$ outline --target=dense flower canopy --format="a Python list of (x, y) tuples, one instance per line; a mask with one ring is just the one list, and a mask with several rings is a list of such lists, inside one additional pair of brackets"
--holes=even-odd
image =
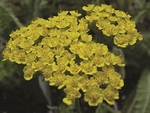
[(23, 27), (11, 33), (10, 36), (11, 37), (6, 46), (3, 52), (4, 60), (10, 59), (10, 61), (25, 65), (24, 70), (24, 77), (27, 81), (33, 78), (34, 73), (41, 71), (46, 81), (49, 81), (49, 85), (58, 87), (58, 89), (63, 89), (67, 96), (63, 100), (63, 102), (69, 105), (77, 99), (81, 97), (81, 92), (85, 93), (84, 94), (84, 100), (91, 106), (96, 106), (104, 100), (110, 104), (114, 104), (114, 100), (119, 98), (119, 94), (118, 91), (124, 84), (120, 74), (115, 70), (115, 66), (125, 66), (123, 57), (120, 55), (116, 55), (108, 50), (108, 46), (102, 43), (93, 41), (93, 36), (89, 32), (91, 23), (97, 27), (105, 36), (114, 36), (114, 44), (120, 47), (125, 47), (128, 45), (132, 45), (138, 40), (142, 40), (142, 36), (139, 34), (135, 28), (135, 23), (131, 20), (129, 15), (121, 11), (115, 10), (111, 6), (105, 5), (96, 6), (92, 5), (82, 7), (87, 12), (87, 16), (80, 18), (81, 14), (77, 12), (73, 11), (62, 11), (56, 16), (46, 19), (39, 18), (26, 27)]
[(87, 5), (89, 6), (83, 6), (83, 11), (84, 9), (87, 13), (86, 17), (85, 15), (86, 20), (87, 20), (91, 23), (95, 23), (99, 30), (102, 30), (103, 34), (105, 34), (107, 36), (113, 36), (114, 44), (120, 47), (121, 47), (125, 48), (126, 46), (135, 44), (137, 40), (141, 40), (143, 39), (141, 34), (137, 32), (137, 29), (135, 27), (135, 22), (131, 20), (131, 16), (122, 11), (116, 10), (109, 5), (102, 4), (101, 6), (95, 6), (91, 4)]

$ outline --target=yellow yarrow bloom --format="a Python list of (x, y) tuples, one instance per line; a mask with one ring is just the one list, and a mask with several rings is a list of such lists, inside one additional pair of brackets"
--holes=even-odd
[(103, 97), (105, 101), (111, 105), (113, 105), (115, 101), (114, 100), (119, 98), (119, 94), (118, 90), (113, 87), (114, 86), (108, 85), (106, 89), (103, 90), (103, 96), (105, 97)]
[(88, 6), (83, 6), (83, 8), (82, 6), (83, 10), (87, 11), (91, 11), (94, 7), (94, 5), (92, 4), (88, 4)]
[(103, 92), (100, 88), (96, 87), (92, 87), (94, 88), (90, 88), (84, 95), (84, 99), (87, 103), (88, 102), (89, 105), (92, 106), (98, 106), (99, 103), (102, 103), (103, 99), (103, 95), (102, 92)]
[(54, 70), (52, 65), (47, 66), (49, 65), (45, 65), (41, 70), (43, 75), (44, 75), (45, 82), (46, 81), (48, 81), (50, 77), (51, 77)]
[(68, 71), (72, 74), (77, 74), (81, 71), (81, 67), (73, 61), (71, 62), (70, 63), (70, 64), (67, 68)]
[(64, 85), (66, 85), (66, 87), (70, 87), (76, 89), (76, 90), (80, 90), (79, 83), (82, 78), (79, 74), (74, 74), (73, 76), (67, 75), (65, 81), (64, 80)]
[(45, 81), (48, 81), (50, 86), (55, 86), (59, 89), (63, 89), (66, 95), (67, 96), (63, 98), (63, 102), (69, 105), (73, 103), (76, 99), (81, 97), (81, 91), (84, 96), (84, 100), (91, 106), (96, 106), (101, 103), (105, 100), (108, 104), (114, 104), (115, 99), (119, 98), (118, 90), (122, 88), (124, 84), (123, 80), (120, 75), (115, 69), (116, 66), (125, 66), (124, 59), (121, 55), (116, 55), (109, 50), (108, 46), (101, 41), (101, 37), (95, 34), (94, 30), (100, 30), (105, 35), (109, 37), (113, 37), (113, 43), (118, 46), (125, 48), (126, 46), (135, 44), (137, 40), (142, 40), (142, 35), (138, 33), (135, 27), (135, 22), (132, 21), (130, 15), (125, 13), (121, 11), (116, 10), (109, 5), (104, 4), (97, 6), (91, 4), (82, 7), (88, 14), (84, 17), (79, 17), (82, 15), (76, 11), (64, 11), (60, 12), (57, 16), (51, 17), (47, 19), (37, 18), (36, 20), (32, 21), (30, 25), (21, 28), (15, 31), (10, 34), (10, 40), (7, 42), (6, 47), (3, 52), (3, 61), (8, 60), (21, 64), (25, 65), (23, 70), (25, 79), (29, 80), (33, 78), (36, 72), (40, 72), (43, 74)]
[(63, 97), (63, 102), (67, 104), (67, 105), (71, 105), (75, 100), (76, 99), (81, 97), (81, 96), (80, 92), (76, 89), (71, 88), (73, 87), (67, 87), (69, 88), (65, 88), (64, 91), (66, 93), (66, 97), (64, 99)]
[(85, 60), (80, 63), (80, 64), (82, 72), (84, 72), (84, 74), (91, 75), (97, 72), (97, 68), (98, 67), (94, 66), (93, 62), (92, 62), (88, 60)]
[[(124, 48), (128, 46), (128, 45), (132, 45), (136, 43), (137, 40), (141, 40), (143, 39), (141, 35), (137, 31), (135, 27), (135, 22), (132, 20), (130, 15), (122, 11), (117, 10), (113, 9), (110, 5), (105, 5), (103, 4), (99, 6), (92, 6), (92, 8), (89, 8), (90, 5), (86, 6), (83, 7), (83, 11), (84, 9), (87, 13), (87, 15), (85, 17), (88, 22), (91, 23), (94, 21), (96, 24), (95, 26), (100, 30), (102, 30), (102, 33), (107, 36), (113, 36), (114, 38), (114, 44), (120, 47)], [(91, 10), (88, 10), (89, 9)], [(133, 36), (134, 35), (136, 36)]]
[(99, 86), (98, 82), (94, 79), (94, 77), (89, 78), (88, 76), (84, 75), (83, 75), (79, 82), (79, 86), (82, 91), (85, 92), (86, 92), (93, 87), (97, 86), (98, 87)]
[(34, 72), (35, 73), (31, 66), (25, 66), (23, 70), (24, 74), (24, 78), (27, 80), (31, 80), (33, 77)]
[(65, 74), (59, 73), (54, 73), (53, 76), (50, 76), (49, 81), (49, 85), (52, 86), (57, 86), (58, 88), (59, 89), (60, 89), (64, 86), (63, 81), (64, 81), (66, 77)]

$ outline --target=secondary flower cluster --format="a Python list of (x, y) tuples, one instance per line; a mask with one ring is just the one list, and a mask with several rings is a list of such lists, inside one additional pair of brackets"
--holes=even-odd
[[(47, 19), (49, 20), (39, 18), (26, 27), (23, 27), (11, 33), (10, 36), (11, 37), (6, 46), (3, 52), (4, 60), (10, 59), (10, 61), (25, 65), (24, 70), (24, 79), (28, 80), (32, 79), (34, 74), (35, 73), (41, 71), (46, 81), (49, 81), (49, 86), (57, 86), (60, 90), (62, 87), (67, 96), (62, 101), (69, 105), (76, 99), (81, 97), (81, 92), (85, 93), (84, 94), (84, 100), (89, 103), (90, 106), (96, 106), (104, 100), (110, 104), (114, 104), (114, 100), (119, 98), (118, 90), (124, 85), (123, 81), (121, 78), (120, 74), (115, 71), (115, 66), (124, 66), (124, 59), (119, 54), (118, 56), (108, 50), (108, 46), (101, 43), (93, 42), (93, 36), (89, 32), (89, 23), (88, 21), (92, 22), (96, 20), (96, 25), (102, 32), (108, 36), (111, 35), (115, 35), (115, 42), (118, 46), (125, 47), (128, 43), (131, 44), (131, 40), (141, 39), (139, 37), (131, 36), (129, 41), (126, 37), (118, 37), (124, 34), (130, 36), (126, 28), (131, 28), (137, 36), (138, 36), (134, 29), (135, 29), (133, 24), (129, 24), (129, 27), (124, 23), (119, 23), (121, 21), (126, 20), (133, 23), (126, 14), (121, 11), (126, 19), (122, 19), (116, 15), (112, 16), (112, 12), (119, 12), (106, 5), (96, 6), (90, 5), (87, 7), (83, 7), (84, 10), (92, 12), (90, 15), (79, 19), (80, 13), (73, 11), (63, 11), (57, 14), (59, 15)], [(98, 12), (101, 9), (102, 12), (97, 15), (95, 20), (90, 20), (97, 12), (93, 13), (96, 9), (96, 7)], [(118, 28), (114, 26), (112, 22), (118, 22)], [(110, 15), (111, 21), (107, 19)], [(115, 29), (110, 29), (112, 25)], [(121, 31), (123, 28), (125, 32)], [(121, 30), (115, 30), (120, 28)], [(103, 15), (107, 15), (106, 17)], [(103, 18), (100, 17), (103, 16)]]
[(87, 20), (91, 23), (94, 23), (98, 28), (100, 30), (107, 36), (113, 36), (114, 44), (120, 47), (121, 47), (125, 48), (127, 45), (131, 45), (135, 44), (137, 40), (142, 40), (142, 36), (139, 32), (138, 34), (136, 27), (135, 29), (135, 22), (131, 20), (131, 16), (122, 11), (116, 10), (110, 6), (108, 5), (103, 4), (100, 6), (96, 6), (89, 4), (91, 5), (85, 6), (83, 7), (83, 11), (84, 9), (87, 13), (87, 16), (85, 16), (86, 20)]

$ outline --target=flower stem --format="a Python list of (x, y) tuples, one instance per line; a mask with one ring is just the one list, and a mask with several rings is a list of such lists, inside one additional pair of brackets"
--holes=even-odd
[(77, 113), (81, 113), (81, 107), (80, 109), (79, 99), (76, 99), (75, 104)]
[(23, 25), (20, 21), (11, 10), (4, 6), (2, 7), (7, 11), (9, 15), (17, 26), (18, 28), (19, 26), (19, 28), (23, 26)]

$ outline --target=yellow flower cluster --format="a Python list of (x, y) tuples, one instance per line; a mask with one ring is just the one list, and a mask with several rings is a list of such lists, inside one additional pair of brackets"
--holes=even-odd
[[(124, 66), (124, 59), (119, 54), (118, 56), (108, 51), (108, 46), (101, 43), (94, 42), (91, 34), (89, 34), (89, 25), (88, 21), (93, 22), (92, 18), (97, 21), (96, 26), (103, 31), (106, 35), (115, 35), (115, 43), (120, 46), (125, 47), (128, 39), (129, 43), (133, 40), (138, 39), (134, 36), (130, 36), (130, 42), (127, 37), (120, 37), (123, 35), (134, 35), (133, 32), (137, 35), (133, 23), (125, 13), (116, 11), (111, 8), (111, 7), (106, 5), (98, 6), (89, 5), (88, 7), (83, 7), (83, 9), (87, 11), (91, 11), (90, 16), (86, 16), (85, 18), (78, 18), (81, 14), (77, 12), (73, 11), (63, 11), (57, 14), (59, 15), (46, 19), (39, 18), (26, 27), (23, 27), (11, 33), (10, 36), (11, 37), (6, 46), (3, 52), (4, 60), (8, 59), (13, 62), (20, 64), (25, 64), (24, 70), (24, 79), (29, 80), (33, 78), (34, 73), (38, 72), (42, 73), (46, 81), (49, 81), (49, 85), (58, 87), (58, 89), (63, 89), (67, 96), (63, 100), (63, 102), (69, 105), (77, 99), (81, 97), (81, 92), (85, 93), (84, 94), (84, 100), (89, 103), (90, 106), (96, 106), (104, 100), (110, 104), (114, 104), (114, 100), (119, 98), (118, 90), (124, 85), (123, 81), (121, 78), (120, 74), (115, 71), (115, 66)], [(119, 23), (116, 28), (112, 23), (113, 20)], [(126, 20), (133, 24), (126, 25)], [(116, 16), (112, 16), (111, 12), (115, 12)], [(123, 17), (117, 16), (117, 12)], [(104, 11), (98, 14), (98, 13), (99, 10)], [(106, 20), (105, 15), (109, 15)], [(114, 29), (110, 28), (110, 26), (114, 26)], [(127, 28), (132, 30), (128, 31), (127, 32)], [(124, 17), (122, 14), (119, 13), (124, 13)], [(107, 20), (109, 16), (110, 20)], [(124, 19), (125, 16), (128, 19)], [(108, 27), (106, 24), (108, 21)], [(116, 29), (120, 29), (119, 31)], [(121, 22), (124, 21), (124, 23)]]
[(137, 40), (142, 40), (142, 35), (139, 33), (137, 31), (135, 27), (135, 22), (131, 20), (131, 16), (122, 11), (116, 10), (109, 5), (102, 4), (101, 6), (95, 6), (91, 4), (87, 5), (89, 6), (84, 6), (83, 9), (84, 10), (88, 13), (87, 14), (85, 17), (90, 23), (94, 23), (98, 29), (102, 31), (102, 33), (106, 35), (107, 36), (113, 36), (114, 44), (120, 47), (121, 47), (125, 48), (127, 45), (131, 45), (135, 44)]

